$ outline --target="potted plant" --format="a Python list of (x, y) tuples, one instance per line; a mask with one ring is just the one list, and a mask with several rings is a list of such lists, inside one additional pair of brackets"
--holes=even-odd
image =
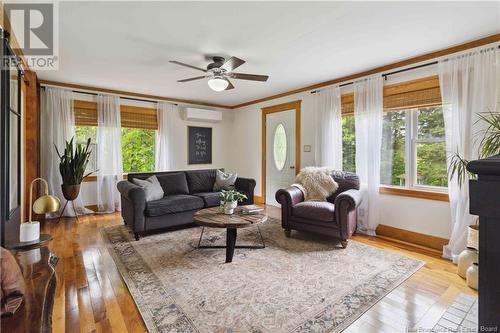
[[(496, 112), (491, 112), (485, 115), (479, 113), (478, 115), (482, 121), (486, 122), (487, 127), (484, 131), (479, 131), (476, 135), (483, 135), (480, 137), (479, 150), (478, 154), (480, 159), (487, 158), (500, 153), (500, 113)], [(476, 175), (468, 171), (467, 168), (469, 161), (455, 152), (451, 157), (451, 162), (448, 171), (450, 178), (457, 176), (459, 186), (461, 187), (464, 182), (469, 179), (475, 179)]]
[(229, 215), (234, 213), (234, 209), (237, 207), (237, 203), (242, 201), (248, 197), (246, 195), (235, 190), (222, 190), (220, 195), (221, 199), (221, 206), (224, 210), (224, 213)]
[(94, 172), (85, 173), (92, 151), (90, 147), (91, 139), (88, 139), (86, 145), (78, 143), (74, 144), (74, 137), (68, 142), (67, 140), (66, 142), (63, 154), (61, 154), (56, 145), (55, 148), (60, 160), (59, 169), (63, 182), (61, 186), (63, 194), (65, 199), (70, 201), (74, 200), (78, 197), (80, 189), (80, 185), (84, 177), (86, 177)]
[[(479, 143), (479, 158), (486, 158), (500, 153), (500, 113), (496, 112), (491, 112), (485, 115), (479, 113), (480, 120), (486, 122), (487, 126), (485, 130), (479, 132), (475, 135), (481, 135)], [(476, 175), (468, 171), (467, 168), (469, 161), (455, 152), (451, 157), (451, 162), (448, 171), (450, 178), (454, 177), (456, 175), (459, 187), (461, 187), (466, 180), (471, 179), (475, 179)], [(476, 220), (476, 224), (468, 226), (467, 245), (469, 247), (478, 250), (479, 229), (478, 220)], [(466, 252), (467, 250), (462, 251)]]

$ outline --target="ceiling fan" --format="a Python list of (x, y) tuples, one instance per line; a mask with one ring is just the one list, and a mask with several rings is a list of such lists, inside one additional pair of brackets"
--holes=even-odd
[(201, 76), (180, 80), (176, 82), (186, 82), (208, 78), (208, 85), (212, 90), (217, 91), (229, 90), (235, 88), (229, 80), (230, 79), (237, 79), (266, 82), (269, 76), (265, 75), (238, 73), (232, 71), (246, 62), (245, 61), (236, 57), (231, 57), (226, 62), (225, 58), (218, 56), (212, 57), (213, 62), (208, 65), (206, 69), (205, 69), (176, 61), (169, 61), (172, 63), (205, 72), (205, 74)]

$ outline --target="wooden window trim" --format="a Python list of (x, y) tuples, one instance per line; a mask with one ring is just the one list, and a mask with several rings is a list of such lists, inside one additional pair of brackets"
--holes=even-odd
[(379, 194), (401, 196), (432, 200), (438, 201), (449, 202), (449, 197), (447, 192), (441, 192), (428, 190), (424, 190), (411, 188), (406, 188), (391, 186), (379, 186)]
[[(97, 181), (97, 176), (93, 175), (89, 175), (91, 176), (88, 176), (84, 178), (83, 178), (82, 182), (93, 182)], [(127, 178), (128, 174), (123, 174), (123, 180), (127, 180)]]

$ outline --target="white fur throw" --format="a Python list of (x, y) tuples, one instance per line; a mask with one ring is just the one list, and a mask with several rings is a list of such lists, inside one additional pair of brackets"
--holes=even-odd
[(338, 185), (331, 176), (332, 169), (324, 167), (307, 167), (302, 169), (295, 179), (296, 184), (292, 185), (299, 188), (304, 194), (304, 199), (307, 200), (324, 201), (338, 189)]

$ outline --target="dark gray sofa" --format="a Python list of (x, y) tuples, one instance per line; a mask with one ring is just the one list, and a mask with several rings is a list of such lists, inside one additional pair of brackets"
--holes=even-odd
[[(129, 173), (126, 181), (120, 181), (117, 186), (121, 196), (121, 213), (125, 223), (133, 232), (137, 240), (147, 231), (192, 224), (194, 213), (201, 209), (220, 205), (219, 192), (213, 192), (216, 175), (216, 168), (206, 170), (198, 170), (140, 173)], [(145, 179), (155, 174), (165, 194), (162, 199), (146, 202), (144, 190), (130, 181), (134, 178)], [(247, 195), (248, 199), (239, 205), (253, 204), (253, 199), (255, 184), (255, 180), (251, 179), (238, 177), (235, 184), (235, 189)]]

